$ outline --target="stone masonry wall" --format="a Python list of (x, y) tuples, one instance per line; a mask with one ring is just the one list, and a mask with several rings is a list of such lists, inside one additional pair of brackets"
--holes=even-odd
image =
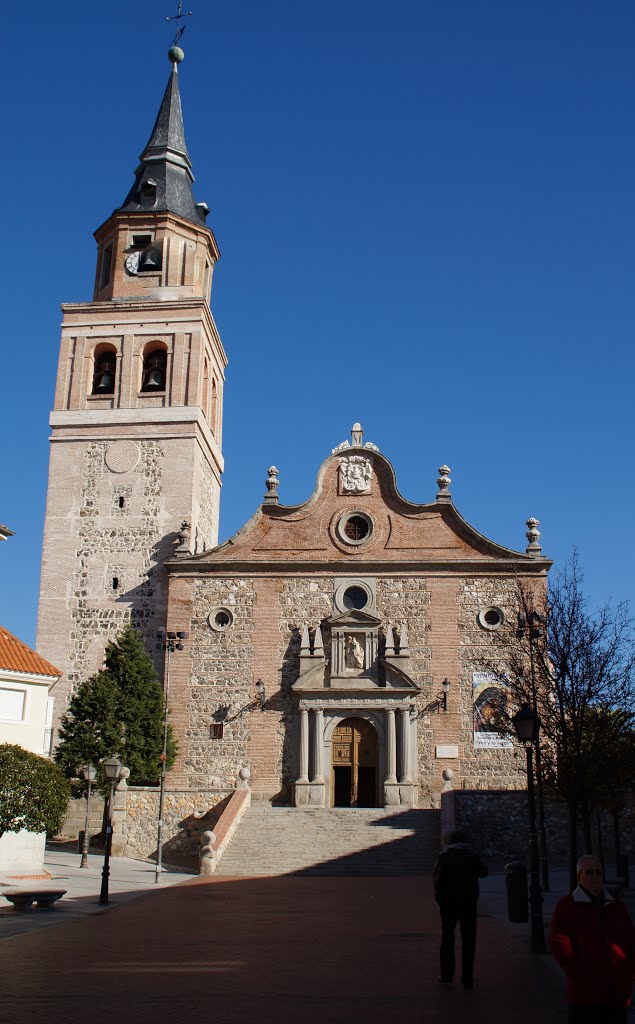
[(459, 596), (459, 609), (461, 716), (460, 729), (464, 752), (462, 767), (462, 777), (467, 787), (480, 789), (521, 788), (525, 785), (524, 760), (515, 745), (510, 748), (476, 749), (474, 745), (474, 728), (472, 688), (474, 671), (482, 671), (490, 653), (495, 654), (496, 660), (500, 659), (500, 646), (496, 637), (479, 623), (478, 613), (496, 606), (503, 611), (506, 621), (515, 621), (518, 603), (517, 584), (514, 578), (468, 578), (464, 580)]
[(174, 549), (175, 527), (185, 510), (177, 496), (176, 481), (165, 479), (165, 463), (181, 455), (181, 445), (177, 441), (127, 440), (63, 441), (53, 444), (47, 510), (37, 648), (65, 673), (54, 689), (56, 723), (65, 711), (69, 697), (79, 684), (102, 666), (105, 647), (130, 619), (145, 633), (160, 676), (163, 672), (163, 655), (156, 651), (155, 630), (165, 623), (168, 590), (162, 561)]
[[(456, 826), (467, 830), (476, 848), (486, 857), (502, 863), (515, 860), (526, 863), (528, 855), (528, 809), (526, 792), (457, 790), (453, 792)], [(568, 855), (568, 812), (565, 803), (548, 797), (545, 801), (545, 822), (549, 863), (553, 866), (566, 867)], [(596, 817), (593, 824), (592, 849), (587, 852), (581, 826), (578, 830), (578, 853), (589, 852), (602, 856), (611, 867), (615, 862), (614, 821), (609, 813), (601, 813), (599, 825), (601, 843), (598, 837), (598, 822)], [(620, 851), (631, 855), (635, 854), (635, 809), (632, 794), (626, 794), (620, 818)]]
[(220, 487), (212, 468), (200, 449), (197, 447), (195, 458), (193, 508), (196, 521), (195, 534), (192, 541), (195, 553), (203, 552), (215, 546), (218, 542)]
[[(233, 717), (254, 698), (253, 644), (255, 591), (252, 580), (237, 578), (201, 579), (196, 581), (193, 596), (189, 646), (191, 673), (187, 707), (187, 723), (182, 763), (189, 786), (233, 787), (238, 769), (247, 764), (247, 745), (251, 716), (247, 714)], [(211, 629), (208, 619), (218, 608), (227, 608), (234, 618), (231, 627), (223, 631)], [(224, 727), (223, 740), (213, 740), (210, 735), (210, 725), (221, 722)]]
[[(251, 769), (254, 798), (264, 797), (288, 803), (298, 770), (298, 723), (291, 685), (298, 678), (300, 642), (303, 623), (322, 626), (325, 655), (330, 656), (330, 635), (325, 620), (333, 614), (334, 577), (327, 576), (201, 577), (193, 581), (190, 652), (192, 677), (186, 684), (187, 719), (181, 777), (191, 786), (230, 786), (242, 765)], [(422, 689), (416, 699), (419, 802), (422, 806), (436, 805), (443, 785), (443, 769), (452, 768), (455, 786), (481, 790), (524, 787), (524, 761), (516, 747), (485, 749), (474, 748), (472, 675), (489, 649), (501, 651), (479, 622), (477, 613), (492, 606), (501, 607), (509, 617), (514, 613), (515, 579), (407, 576), (375, 576), (377, 613), (384, 624), (407, 622), (410, 657), (407, 671)], [(224, 607), (233, 614), (233, 624), (223, 632), (210, 628), (209, 615)], [(444, 677), (451, 681), (447, 714), (438, 707), (426, 713), (426, 707), (438, 697)], [(268, 697), (264, 712), (258, 707), (238, 714), (254, 701), (256, 679), (263, 679)], [(210, 739), (210, 724), (223, 722), (225, 734), (221, 740)], [(380, 657), (383, 653), (383, 629), (380, 636)]]
[[(212, 830), (222, 807), (230, 795), (228, 789), (166, 789), (164, 802), (162, 840), (164, 863), (188, 864), (193, 867), (197, 866), (200, 847), (200, 835), (207, 830)], [(159, 788), (128, 787), (126, 795), (126, 814), (120, 818), (119, 829), (115, 824), (115, 831), (119, 833), (120, 855), (139, 859), (156, 858), (157, 843)]]

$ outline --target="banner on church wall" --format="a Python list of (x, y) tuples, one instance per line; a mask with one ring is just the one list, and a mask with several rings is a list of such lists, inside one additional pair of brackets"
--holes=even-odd
[(474, 747), (478, 749), (509, 748), (513, 746), (512, 740), (507, 734), (498, 732), (496, 726), (500, 719), (501, 712), (506, 710), (509, 698), (509, 689), (498, 675), (490, 672), (474, 672), (472, 677), (473, 695)]

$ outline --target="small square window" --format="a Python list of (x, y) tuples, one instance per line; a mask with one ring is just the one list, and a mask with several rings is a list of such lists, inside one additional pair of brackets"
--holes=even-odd
[(23, 722), (25, 717), (26, 695), (26, 691), (17, 689), (0, 688), (0, 719), (11, 722)]

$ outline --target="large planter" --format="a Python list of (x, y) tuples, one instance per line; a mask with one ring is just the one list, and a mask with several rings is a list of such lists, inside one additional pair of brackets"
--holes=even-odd
[(0, 838), (0, 875), (42, 876), (47, 874), (43, 867), (45, 852), (46, 833), (32, 833), (25, 829), (18, 832), (5, 832)]

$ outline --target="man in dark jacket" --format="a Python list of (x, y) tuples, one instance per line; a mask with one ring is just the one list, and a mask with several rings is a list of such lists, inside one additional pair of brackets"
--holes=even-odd
[(624, 905), (614, 900), (604, 887), (601, 863), (592, 855), (584, 855), (577, 863), (578, 886), (573, 893), (558, 901), (551, 923), (550, 950), (566, 974), (570, 1024), (625, 1024), (635, 969), (635, 931)]
[(477, 906), (479, 892), (478, 879), (488, 875), (487, 867), (470, 847), (463, 832), (456, 831), (449, 834), (447, 849), (438, 856), (433, 869), (434, 894), (440, 908), (442, 931), (440, 953), (441, 983), (453, 982), (455, 967), (455, 930), (458, 922), (461, 932), (462, 971), (461, 978), (464, 989), (473, 989), (473, 967), (475, 951)]

